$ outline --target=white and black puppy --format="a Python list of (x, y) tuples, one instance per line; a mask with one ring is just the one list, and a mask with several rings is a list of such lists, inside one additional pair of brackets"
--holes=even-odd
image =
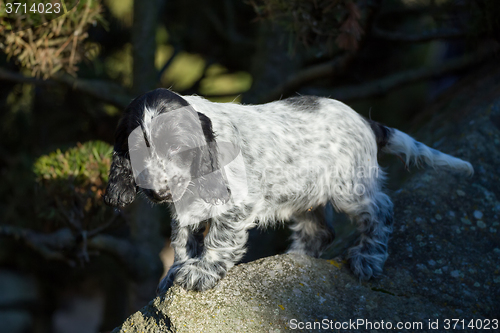
[[(471, 164), (428, 147), (404, 133), (364, 118), (343, 103), (332, 99), (307, 96), (291, 98), (262, 105), (246, 105), (214, 103), (197, 96), (180, 96), (166, 89), (156, 89), (137, 98), (128, 106), (118, 126), (105, 202), (110, 206), (123, 207), (131, 203), (139, 191), (156, 203), (170, 203), (173, 209), (172, 244), (175, 251), (175, 263), (159, 286), (158, 293), (164, 292), (175, 282), (187, 289), (204, 290), (212, 288), (244, 256), (249, 228), (258, 227), (263, 228), (290, 220), (293, 233), (290, 252), (318, 257), (334, 238), (334, 233), (324, 220), (324, 206), (330, 202), (336, 210), (347, 214), (360, 231), (360, 237), (347, 254), (352, 272), (363, 280), (380, 275), (387, 257), (387, 246), (392, 227), (393, 206), (391, 200), (382, 190), (385, 174), (378, 166), (377, 157), (378, 152), (404, 155), (407, 164), (425, 163), (434, 167), (448, 167), (470, 175), (474, 172)], [(206, 238), (202, 234), (207, 219), (211, 224)]]

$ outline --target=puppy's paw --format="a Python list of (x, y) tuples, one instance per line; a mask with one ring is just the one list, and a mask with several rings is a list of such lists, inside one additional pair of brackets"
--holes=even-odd
[(226, 275), (226, 268), (222, 263), (208, 262), (202, 260), (190, 259), (179, 268), (175, 277), (175, 283), (178, 284), (187, 290), (206, 291), (204, 290), (212, 289), (218, 282), (221, 279)]
[(156, 294), (159, 295), (166, 293), (172, 286), (174, 282), (175, 277), (181, 265), (179, 264), (173, 264), (168, 271), (166, 276), (162, 279), (157, 287)]
[(348, 255), (348, 261), (351, 271), (361, 280), (368, 280), (372, 278), (376, 278), (381, 276), (383, 271), (383, 267), (385, 262), (387, 258), (387, 253), (382, 251), (378, 251), (372, 250), (371, 252), (366, 250), (364, 246), (359, 245), (350, 249)]

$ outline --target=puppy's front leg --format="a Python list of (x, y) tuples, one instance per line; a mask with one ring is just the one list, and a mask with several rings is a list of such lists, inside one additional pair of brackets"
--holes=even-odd
[(202, 291), (213, 288), (221, 278), (225, 276), (228, 270), (238, 262), (243, 256), (246, 250), (245, 247), (248, 237), (247, 227), (241, 222), (227, 222), (236, 220), (232, 219), (213, 219), (208, 233), (204, 240), (204, 249), (201, 257), (189, 259), (180, 266), (175, 277), (175, 282), (188, 290), (195, 290)]
[(166, 292), (172, 285), (177, 272), (184, 263), (190, 259), (201, 255), (203, 248), (203, 233), (205, 229), (205, 225), (203, 224), (193, 226), (181, 227), (179, 226), (177, 221), (173, 220), (172, 223), (172, 238), (171, 245), (174, 250), (174, 262), (167, 274), (158, 285), (157, 290), (158, 295)]

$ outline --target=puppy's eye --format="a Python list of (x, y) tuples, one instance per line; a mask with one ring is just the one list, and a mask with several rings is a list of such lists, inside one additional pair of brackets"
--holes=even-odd
[(171, 146), (169, 149), (170, 153), (174, 153), (179, 151), (180, 150), (180, 146)]

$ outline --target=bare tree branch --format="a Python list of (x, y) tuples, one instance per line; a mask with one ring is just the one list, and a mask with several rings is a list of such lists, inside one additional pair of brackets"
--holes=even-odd
[(124, 217), (123, 211), (122, 210), (118, 210), (118, 213), (115, 213), (111, 219), (110, 219), (105, 223), (92, 230), (88, 231), (87, 237), (90, 238), (91, 238), (97, 235), (107, 229), (117, 221), (117, 219), (119, 216)]
[(392, 20), (395, 18), (399, 18), (403, 17), (407, 18), (410, 16), (429, 15), (433, 16), (433, 15), (445, 12), (454, 12), (466, 10), (468, 5), (466, 2), (454, 1), (448, 1), (437, 6), (433, 5), (425, 4), (424, 2), (410, 6), (402, 6), (395, 8), (385, 8), (380, 12), (379, 20)]
[(159, 260), (158, 254), (146, 249), (139, 244), (128, 240), (103, 234), (99, 234), (88, 241), (88, 245), (89, 249), (101, 251), (109, 254), (113, 256), (121, 262), (135, 280), (140, 281), (151, 277), (155, 273), (156, 269), (154, 263)]
[(457, 29), (434, 29), (425, 31), (418, 34), (407, 34), (399, 32), (386, 31), (377, 27), (374, 27), (372, 35), (378, 38), (398, 42), (426, 42), (434, 40), (443, 39), (451, 39), (460, 38), (465, 36), (465, 32)]
[(473, 54), (466, 55), (455, 59), (449, 60), (445, 63), (434, 66), (410, 70), (391, 75), (362, 85), (346, 86), (331, 90), (325, 90), (323, 93), (333, 98), (344, 101), (361, 99), (385, 94), (394, 89), (416, 82), (441, 76), (462, 70), (491, 58), (499, 49), (499, 45), (495, 43)]
[[(81, 255), (79, 252), (79, 246), (76, 235), (68, 228), (63, 228), (51, 233), (44, 234), (36, 232), (30, 229), (7, 225), (0, 225), (0, 236), (10, 237), (17, 241), (22, 242), (48, 260), (62, 261), (73, 267), (76, 265), (76, 261), (67, 255), (67, 250), (74, 250), (77, 257)], [(136, 244), (128, 240), (102, 234), (99, 234), (89, 239), (84, 239), (86, 247), (90, 250), (105, 252), (117, 258), (127, 269), (132, 276), (138, 280), (149, 277), (151, 273), (151, 262), (156, 259), (152, 257), (151, 253), (142, 249)]]
[(55, 85), (55, 82), (50, 80), (45, 80), (39, 79), (32, 77), (28, 77), (16, 72), (5, 70), (7, 69), (0, 68), (0, 81), (8, 81), (20, 83), (25, 83), (39, 85), (51, 86)]
[(297, 90), (305, 84), (318, 79), (328, 77), (336, 74), (342, 71), (353, 58), (353, 53), (345, 53), (332, 60), (325, 63), (313, 66), (305, 69), (288, 78), (283, 84), (277, 87), (269, 94), (260, 100), (261, 104), (279, 99), (284, 95), (287, 95)]
[(6, 81), (31, 84), (43, 86), (53, 86), (57, 84), (63, 84), (77, 91), (85, 93), (100, 100), (114, 105), (120, 108), (125, 108), (130, 102), (132, 98), (122, 86), (113, 82), (101, 80), (78, 79), (67, 75), (59, 75), (47, 80), (24, 76), (24, 75), (1, 68), (0, 69), (0, 81)]
[(77, 79), (67, 75), (55, 76), (52, 80), (62, 83), (71, 88), (77, 91), (85, 93), (93, 97), (121, 108), (125, 108), (133, 98), (128, 93), (125, 88), (120, 85), (110, 81), (92, 79)]
[(50, 260), (62, 261), (65, 262), (71, 266), (75, 266), (75, 261), (68, 258), (60, 252), (61, 249), (69, 247), (73, 245), (75, 240), (70, 228), (64, 228), (49, 234), (38, 234), (32, 230), (8, 225), (0, 225), (0, 236), (7, 236), (13, 238), (17, 241), (21, 241), (36, 252), (42, 255), (45, 259)]
[(157, 78), (158, 81), (161, 81), (161, 79), (165, 71), (169, 68), (176, 56), (180, 53), (180, 49), (178, 47), (174, 47), (174, 48), (173, 52), (171, 56), (165, 63), (161, 69), (158, 73)]

